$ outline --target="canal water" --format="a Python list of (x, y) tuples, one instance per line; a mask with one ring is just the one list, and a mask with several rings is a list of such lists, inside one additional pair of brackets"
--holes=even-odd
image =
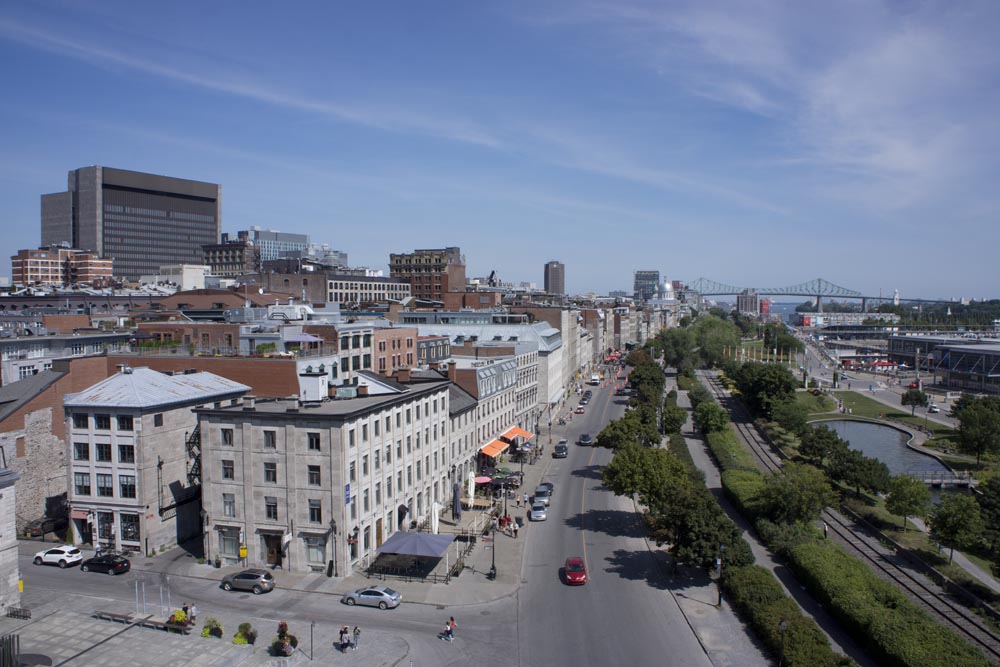
[(903, 432), (891, 427), (873, 423), (847, 420), (833, 420), (814, 423), (815, 426), (826, 425), (836, 432), (840, 438), (849, 442), (851, 448), (859, 451), (886, 464), (892, 475), (902, 474), (914, 471), (942, 471), (948, 469), (935, 458), (917, 452), (905, 446), (910, 436)]

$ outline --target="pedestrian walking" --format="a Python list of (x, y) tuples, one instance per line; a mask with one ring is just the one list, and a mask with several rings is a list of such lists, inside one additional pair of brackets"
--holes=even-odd
[(182, 606), (182, 610), (184, 614), (185, 618), (190, 618), (190, 609), (189, 605), (186, 601)]
[(448, 624), (448, 631), (449, 641), (454, 641), (454, 632), (457, 625), (455, 621), (454, 617), (450, 617)]
[(828, 526), (827, 522), (824, 522), (823, 528), (824, 532), (824, 538), (827, 539), (828, 537), (829, 526)]
[(514, 521), (512, 525), (513, 537), (516, 539), (518, 536), (518, 525), (517, 521)]
[(528, 494), (526, 491), (523, 495), (523, 498), (524, 504), (527, 508), (528, 504)]
[(350, 646), (351, 641), (350, 634), (348, 626), (343, 626), (340, 633), (340, 649), (342, 653), (346, 653)]
[(197, 609), (196, 604), (192, 603), (189, 610), (189, 618), (192, 623), (196, 622), (197, 613)]
[(358, 650), (359, 642), (361, 634), (361, 629), (356, 625), (353, 630), (353, 650)]

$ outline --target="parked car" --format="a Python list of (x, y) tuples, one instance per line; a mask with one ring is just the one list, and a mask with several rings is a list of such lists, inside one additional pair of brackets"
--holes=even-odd
[(222, 579), (222, 588), (227, 591), (235, 589), (252, 591), (256, 595), (273, 590), (276, 585), (274, 577), (268, 571), (261, 569), (248, 569), (243, 571), (227, 575)]
[(401, 594), (388, 587), (382, 586), (371, 586), (364, 588), (358, 589), (343, 596), (341, 602), (349, 606), (358, 605), (377, 607), (383, 610), (397, 607), (401, 602)]
[(580, 436), (578, 443), (584, 446), (591, 446), (593, 443), (593, 437), (589, 434), (585, 433)]
[(533, 504), (543, 504), (547, 507), (550, 503), (551, 497), (551, 492), (548, 488), (540, 487), (535, 490), (533, 498)]
[(98, 556), (84, 560), (81, 564), (81, 571), (85, 572), (94, 571), (114, 575), (127, 573), (130, 569), (130, 560), (116, 554)]
[(530, 521), (542, 521), (547, 519), (547, 506), (542, 503), (535, 503), (530, 508), (528, 516)]
[(559, 442), (557, 443), (560, 445), (568, 445), (568, 439), (566, 438), (560, 438)]
[(554, 447), (552, 455), (553, 458), (568, 458), (568, 449), (567, 445), (563, 444), (559, 444)]
[(578, 557), (570, 557), (566, 559), (564, 566), (564, 574), (567, 585), (582, 585), (586, 583), (587, 579), (587, 572), (582, 558)]
[(576, 408), (575, 413), (578, 414), (585, 414), (585, 408), (581, 405)]
[(45, 518), (37, 519), (30, 522), (24, 527), (24, 534), (30, 537), (41, 537), (48, 533), (56, 532), (65, 528), (68, 521), (64, 518), (51, 518), (47, 517)]
[(537, 488), (542, 489), (546, 489), (550, 494), (554, 494), (554, 483), (548, 481), (544, 481), (539, 483)]
[(36, 565), (57, 565), (61, 568), (78, 564), (83, 560), (83, 556), (80, 550), (73, 546), (65, 545), (41, 551), (35, 554), (32, 562)]
[(928, 407), (928, 412), (931, 413), (939, 413), (940, 411), (940, 407), (935, 403), (930, 403)]

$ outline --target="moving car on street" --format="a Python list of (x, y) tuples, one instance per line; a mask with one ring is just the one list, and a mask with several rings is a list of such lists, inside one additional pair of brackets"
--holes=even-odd
[(532, 504), (542, 504), (546, 506), (550, 505), (551, 495), (551, 490), (541, 486), (536, 489), (532, 500)]
[(383, 610), (398, 607), (401, 602), (401, 594), (388, 587), (382, 586), (371, 586), (364, 588), (358, 589), (343, 596), (341, 602), (349, 606), (358, 605), (376, 607)]
[(568, 458), (568, 449), (567, 445), (563, 444), (559, 444), (554, 447), (552, 458)]
[(565, 578), (568, 585), (582, 585), (586, 583), (587, 579), (587, 572), (582, 558), (578, 557), (570, 557), (565, 560), (564, 571)]
[(578, 441), (579, 445), (586, 446), (591, 446), (593, 443), (593, 437), (589, 434), (585, 433), (580, 436)]
[(78, 564), (83, 560), (83, 556), (80, 550), (73, 546), (65, 545), (37, 552), (32, 560), (35, 565), (57, 565), (61, 568)]
[(539, 503), (534, 503), (529, 510), (529, 520), (534, 521), (544, 521), (547, 517), (547, 508), (545, 504)]
[(582, 406), (577, 407), (575, 411), (576, 414), (585, 414), (585, 408), (581, 405)]
[(276, 584), (274, 577), (268, 571), (261, 569), (249, 569), (236, 573), (227, 575), (223, 578), (222, 587), (226, 592), (234, 589), (251, 591), (256, 595), (273, 590)]
[(130, 569), (130, 561), (126, 558), (116, 554), (110, 554), (95, 557), (84, 560), (81, 564), (81, 572), (87, 572), (91, 571), (113, 575), (122, 574), (127, 573)]

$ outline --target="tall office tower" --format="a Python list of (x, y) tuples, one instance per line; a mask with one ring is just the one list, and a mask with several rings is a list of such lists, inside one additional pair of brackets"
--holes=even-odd
[(759, 313), (760, 304), (759, 303), (759, 298), (756, 292), (751, 289), (745, 289), (737, 295), (737, 311), (741, 313), (755, 318)]
[(565, 294), (565, 268), (563, 263), (554, 260), (546, 263), (544, 269), (544, 288), (546, 293), (553, 294)]
[(465, 269), (465, 259), (459, 247), (449, 247), (442, 249), (419, 249), (411, 253), (390, 253), (390, 278), (409, 280), (412, 295), (417, 298), (441, 301), (446, 292), (464, 292), (466, 280)]
[(219, 243), (221, 224), (221, 185), (98, 166), (92, 166), (69, 171), (67, 192), (41, 195), (41, 242), (43, 246), (66, 245), (114, 259), (113, 273), (117, 277), (136, 279), (142, 275), (157, 274), (160, 266), (175, 264), (200, 264), (202, 260), (202, 245)]
[(634, 297), (636, 300), (647, 301), (653, 298), (657, 295), (659, 288), (659, 270), (638, 270), (634, 272)]

